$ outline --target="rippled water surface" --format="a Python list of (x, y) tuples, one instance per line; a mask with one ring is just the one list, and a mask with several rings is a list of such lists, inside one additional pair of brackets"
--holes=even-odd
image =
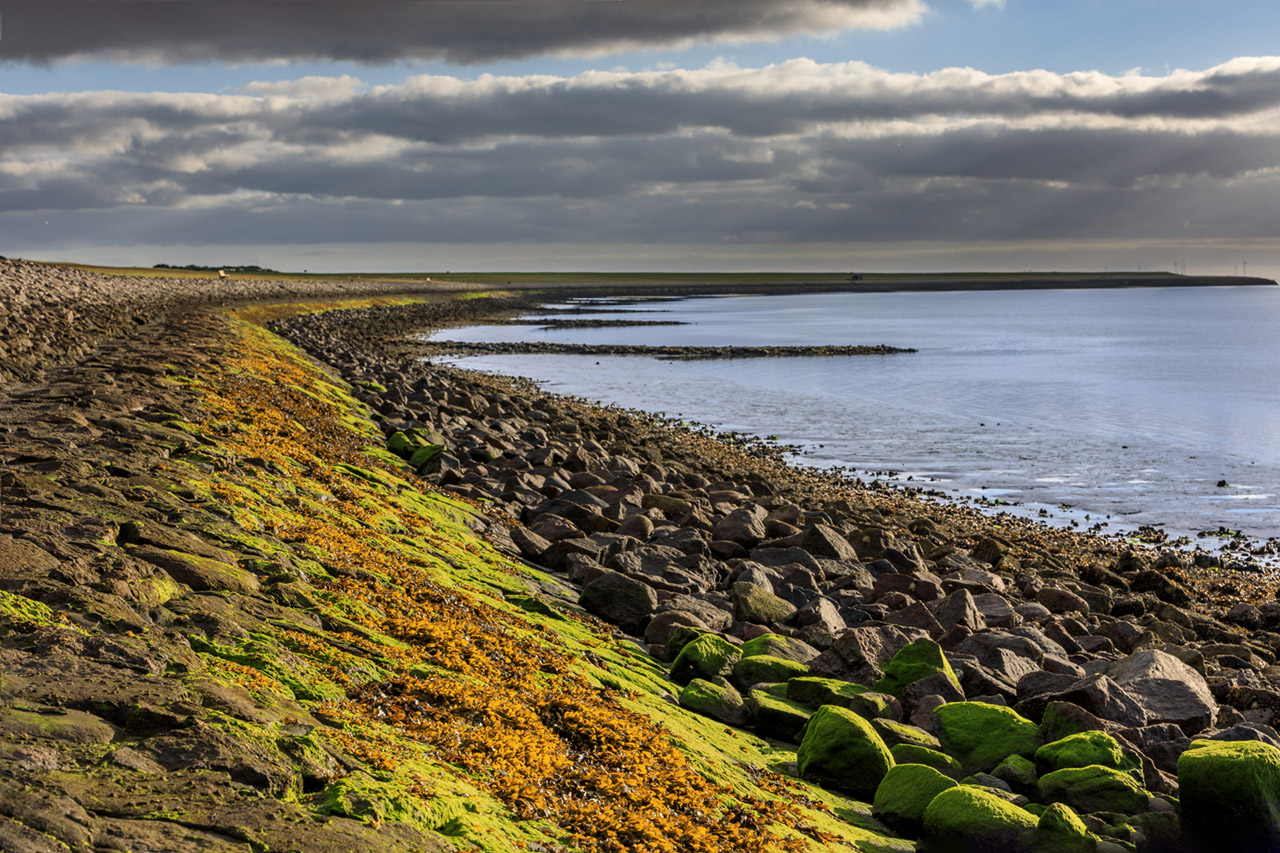
[(598, 315), (614, 319), (681, 320), (684, 326), (543, 330), (520, 326), (449, 329), (448, 339), (699, 345), (887, 344), (918, 349), (918, 353), (888, 356), (677, 362), (640, 357), (512, 356), (460, 359), (467, 367), (534, 378), (553, 390), (800, 444), (806, 464), (851, 466), (864, 478), (883, 471), (957, 496), (1010, 502), (1026, 515), (1049, 510), (1057, 520), (1108, 521), (1112, 530), (1157, 523), (1174, 535), (1229, 526), (1259, 537), (1280, 536), (1280, 287), (1254, 287), (716, 297), (643, 304), (655, 313)]

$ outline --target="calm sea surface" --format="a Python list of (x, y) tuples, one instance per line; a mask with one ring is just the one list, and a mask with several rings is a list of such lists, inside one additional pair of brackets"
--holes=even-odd
[(1172, 537), (1227, 526), (1260, 538), (1280, 536), (1280, 287), (1245, 287), (718, 297), (643, 303), (653, 314), (600, 314), (613, 319), (681, 320), (689, 325), (540, 331), (532, 327), (476, 327), (444, 333), (450, 339), (697, 345), (886, 344), (919, 349), (918, 353), (888, 356), (677, 362), (640, 357), (514, 356), (457, 359), (460, 366), (533, 378), (552, 390), (799, 444), (803, 464), (852, 467), (860, 477), (907, 481), (966, 500), (1002, 501), (1026, 516), (1051, 514), (1053, 523), (1106, 524), (1105, 532), (1122, 532), (1140, 524), (1161, 525)]

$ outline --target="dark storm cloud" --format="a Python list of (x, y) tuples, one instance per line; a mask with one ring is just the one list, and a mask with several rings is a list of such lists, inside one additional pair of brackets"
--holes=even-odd
[(152, 242), (307, 243), (589, 241), (644, 243), (791, 242), (806, 240), (1007, 240), (1081, 238), (1175, 238), (1189, 233), (1265, 237), (1280, 179), (1280, 144), (1273, 87), (1280, 59), (1236, 60), (1218, 68), (1153, 77), (1029, 73), (993, 76), (962, 68), (921, 76), (799, 61), (765, 69), (713, 68), (648, 74), (594, 73), (572, 78), (415, 78), (400, 85), (367, 88), (351, 78), (319, 78), (251, 86), (237, 95), (97, 93), (0, 97), (0, 233), (23, 233), (27, 216), (115, 241), (131, 227)]
[(623, 48), (673, 45), (695, 40), (774, 38), (793, 33), (830, 33), (856, 28), (885, 28), (914, 22), (922, 12), (922, 0), (256, 0), (132, 0), (6, 0), (2, 8), (4, 31), (0, 57), (29, 62), (48, 62), (85, 56), (144, 62), (327, 60), (385, 63), (403, 59), (439, 59), (467, 63), (551, 53), (595, 54)]

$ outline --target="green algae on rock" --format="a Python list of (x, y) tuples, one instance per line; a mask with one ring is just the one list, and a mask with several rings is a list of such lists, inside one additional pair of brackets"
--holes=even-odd
[(938, 750), (909, 743), (901, 743), (891, 746), (890, 752), (897, 764), (923, 764), (935, 769), (954, 780), (958, 780), (964, 775), (960, 763), (950, 756)]
[(908, 836), (916, 836), (922, 828), (925, 810), (935, 796), (957, 784), (954, 780), (931, 767), (920, 764), (897, 764), (889, 770), (875, 792), (873, 802), (873, 814), (896, 831)]
[(795, 661), (806, 664), (819, 654), (816, 650), (799, 640), (770, 633), (765, 634), (745, 642), (741, 648), (742, 657), (749, 657), (761, 655), (768, 655)]
[(765, 654), (742, 657), (733, 667), (732, 680), (745, 690), (759, 683), (774, 683), (785, 682), (794, 677), (803, 675), (809, 670), (805, 665), (792, 660)]
[(1032, 853), (1035, 849), (1034, 834), (1039, 822), (1033, 814), (982, 789), (967, 785), (960, 785), (944, 790), (935, 796), (924, 811), (920, 849), (931, 851), (964, 851), (968, 853)]
[(1143, 780), (1141, 760), (1135, 755), (1124, 751), (1114, 737), (1102, 731), (1087, 731), (1065, 737), (1043, 746), (1034, 755), (1036, 766), (1046, 773), (1061, 769), (1100, 765), (1128, 773), (1140, 785)]
[(694, 678), (711, 679), (729, 674), (741, 656), (740, 649), (726, 640), (714, 634), (702, 634), (683, 648), (673, 662), (671, 670), (671, 678), (679, 684), (686, 684)]
[(762, 736), (795, 743), (799, 742), (800, 736), (812, 715), (811, 711), (803, 705), (775, 695), (763, 689), (752, 689), (746, 699), (757, 732)]
[(1062, 802), (1080, 812), (1112, 812), (1131, 814), (1146, 810), (1150, 795), (1126, 772), (1095, 764), (1082, 767), (1069, 767), (1054, 771), (1041, 777), (1038, 784), (1040, 799), (1046, 803)]
[(1089, 833), (1086, 826), (1079, 816), (1066, 805), (1058, 803), (1049, 806), (1040, 814), (1034, 837), (1034, 849), (1040, 853), (1093, 853), (1097, 846), (1097, 839)]
[(902, 648), (883, 668), (884, 675), (873, 684), (873, 690), (890, 694), (900, 699), (903, 691), (908, 684), (938, 673), (943, 674), (959, 694), (963, 693), (957, 677), (941, 647), (934, 641), (922, 638)]
[(1210, 850), (1229, 837), (1233, 852), (1258, 853), (1280, 849), (1280, 750), (1267, 744), (1254, 741), (1239, 742), (1196, 740), (1179, 758), (1177, 767), (1180, 786), (1182, 827), (1189, 838)]
[(966, 772), (985, 771), (992, 769), (1010, 755), (1032, 756), (1042, 743), (1037, 725), (1008, 708), (979, 702), (945, 703), (934, 710), (933, 715), (936, 730), (945, 751), (959, 760)]
[(797, 754), (798, 767), (801, 776), (865, 799), (871, 798), (884, 776), (894, 764), (894, 759), (881, 738), (862, 717), (846, 709), (835, 706), (823, 706), (810, 718)]
[(747, 710), (742, 696), (728, 683), (717, 683), (699, 678), (695, 678), (686, 685), (679, 694), (678, 700), (681, 707), (712, 718), (733, 726), (742, 726), (747, 718)]
[(868, 691), (865, 686), (851, 682), (828, 678), (809, 676), (792, 677), (787, 683), (787, 697), (815, 710), (823, 705), (834, 705), (847, 707), (850, 698)]

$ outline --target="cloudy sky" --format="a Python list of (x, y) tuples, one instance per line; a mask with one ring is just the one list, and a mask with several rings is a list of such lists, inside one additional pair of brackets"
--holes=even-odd
[(248, 263), (315, 271), (555, 269), (735, 270), (1168, 269), (1185, 262), (1188, 273), (1280, 275), (1280, 6), (1271, 0), (567, 0), (0, 0), (0, 255), (120, 263)]

